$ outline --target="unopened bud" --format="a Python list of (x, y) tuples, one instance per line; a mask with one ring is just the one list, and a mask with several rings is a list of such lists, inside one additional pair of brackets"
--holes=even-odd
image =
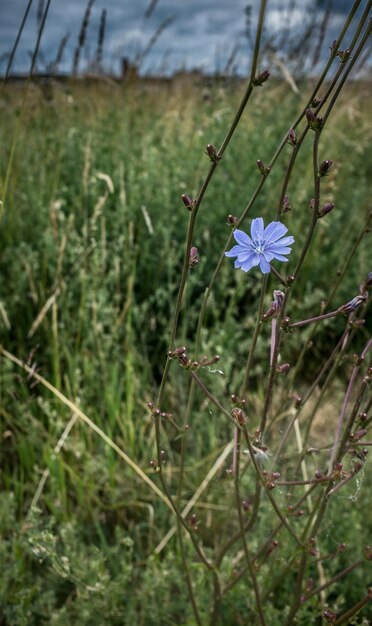
[(334, 40), (331, 45), (330, 48), (331, 52), (336, 52), (337, 50), (337, 40)]
[(234, 408), (231, 412), (231, 413), (233, 417), (238, 423), (238, 424), (242, 426), (244, 425), (246, 421), (246, 417), (243, 411), (239, 408)]
[(278, 312), (279, 312), (282, 310), (284, 301), (284, 293), (280, 290), (274, 290), (273, 295), (275, 304)]
[(321, 117), (317, 117), (311, 109), (307, 109), (306, 112), (306, 116), (308, 124), (310, 129), (311, 129), (315, 131), (321, 130), (320, 129), (322, 125), (322, 119)]
[(182, 194), (181, 198), (186, 208), (191, 211), (194, 205), (194, 201), (191, 198), (191, 197), (186, 194)]
[(364, 549), (364, 556), (366, 560), (372, 560), (372, 548), (370, 545), (366, 545)]
[(288, 130), (287, 142), (288, 144), (294, 147), (297, 143), (297, 137), (294, 129), (292, 128)]
[(284, 374), (288, 372), (290, 368), (290, 364), (289, 363), (285, 363), (276, 368), (278, 369), (276, 370), (278, 374)]
[(325, 610), (324, 610), (322, 614), (323, 618), (330, 624), (335, 624), (337, 619), (337, 614), (329, 609)]
[(349, 439), (353, 441), (358, 441), (364, 437), (368, 432), (368, 430), (366, 429), (361, 429), (359, 430), (354, 432), (349, 435)]
[(231, 226), (235, 226), (237, 222), (237, 217), (231, 214), (229, 214), (227, 218), (227, 224)]
[(269, 173), (271, 169), (270, 166), (265, 166), (264, 162), (260, 159), (258, 159), (257, 162), (257, 166), (261, 174), (266, 177)]
[(319, 210), (318, 214), (318, 218), (322, 218), (323, 217), (332, 211), (335, 205), (331, 202), (327, 202), (329, 203), (324, 204), (322, 208)]
[(338, 50), (337, 55), (339, 57), (340, 63), (346, 63), (351, 57), (351, 53), (350, 49), (348, 49), (344, 51), (342, 50)]
[(273, 295), (274, 299), (269, 308), (263, 316), (263, 320), (273, 316), (277, 316), (280, 312), (282, 310), (284, 299), (284, 294), (282, 291), (278, 290), (274, 290)]
[(325, 160), (320, 164), (319, 171), (319, 175), (322, 177), (328, 175), (333, 163), (333, 161), (329, 159), (326, 160)]
[(279, 546), (279, 542), (277, 540), (273, 540), (270, 545), (267, 552), (267, 555), (269, 555)]
[(213, 144), (208, 144), (206, 148), (206, 153), (209, 157), (212, 162), (214, 163), (218, 163), (218, 162), (222, 157), (219, 156), (215, 147)]
[(312, 101), (310, 106), (313, 108), (317, 108), (321, 102), (321, 99), (317, 97), (314, 97)]
[(289, 316), (285, 316), (282, 321), (282, 326), (281, 324), (282, 329), (286, 332), (290, 332), (290, 323), (291, 321)]
[(170, 350), (168, 353), (168, 357), (171, 358), (179, 358), (184, 355), (186, 354), (186, 347), (184, 346), (180, 346), (182, 347), (175, 348), (174, 350)]
[(366, 293), (355, 297), (352, 300), (345, 304), (340, 307), (339, 307), (338, 311), (346, 314), (351, 313), (360, 307), (367, 299)]
[(302, 401), (302, 397), (296, 394), (295, 394), (292, 396), (295, 407), (298, 408), (301, 406)]
[(198, 264), (199, 263), (198, 250), (196, 247), (191, 247), (190, 251), (189, 260), (189, 267), (192, 267)]
[(265, 70), (256, 76), (255, 77), (252, 82), (253, 86), (260, 86), (265, 82), (267, 81), (270, 75), (270, 72), (267, 70)]
[(292, 208), (287, 195), (285, 195), (283, 199), (283, 206), (282, 204), (283, 209), (283, 213), (285, 213), (291, 210), (291, 208)]
[(242, 502), (242, 508), (244, 512), (247, 512), (251, 509), (249, 501), (245, 499), (243, 499)]

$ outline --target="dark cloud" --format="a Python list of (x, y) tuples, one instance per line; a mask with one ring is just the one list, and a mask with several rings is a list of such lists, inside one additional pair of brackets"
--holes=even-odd
[[(107, 8), (107, 22), (104, 49), (105, 68), (118, 73), (120, 65), (120, 57), (127, 56), (132, 59), (144, 49), (155, 32), (167, 18), (173, 17), (174, 21), (162, 33), (144, 62), (143, 71), (160, 71), (166, 58), (169, 71), (182, 67), (200, 67), (208, 71), (213, 71), (218, 61), (224, 63), (236, 42), (241, 43), (237, 61), (239, 70), (244, 71), (248, 64), (248, 46), (244, 38), (245, 20), (244, 10), (247, 4), (251, 4), (253, 28), (256, 22), (259, 0), (186, 0), (159, 0), (149, 20), (144, 17), (151, 0), (95, 0), (92, 11), (85, 50), (82, 56), (82, 69), (94, 55), (97, 43), (101, 10)], [(55, 56), (62, 37), (70, 32), (70, 37), (60, 69), (68, 72), (71, 68), (73, 54), (86, 5), (86, 0), (52, 0), (41, 44), (42, 57), (50, 62)], [(298, 0), (292, 12), (287, 13), (292, 0), (269, 0), (266, 21), (266, 36), (288, 27), (292, 35), (297, 34), (300, 27), (316, 12), (319, 20), (324, 13), (329, 0)], [(28, 0), (0, 0), (0, 57), (12, 48)], [(38, 0), (34, 0), (14, 62), (14, 71), (26, 72), (29, 66), (29, 52), (34, 49), (37, 33), (37, 14)], [(334, 0), (327, 42), (336, 37), (344, 16), (352, 6), (352, 0)], [(0, 70), (4, 70), (4, 58)]]

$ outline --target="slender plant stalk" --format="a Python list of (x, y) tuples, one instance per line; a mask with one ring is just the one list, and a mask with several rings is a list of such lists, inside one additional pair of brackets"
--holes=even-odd
[(197, 606), (192, 584), (191, 578), (188, 565), (188, 562), (186, 557), (184, 543), (182, 535), (183, 530), (179, 521), (179, 519), (177, 516), (177, 529), (178, 539), (180, 547), (180, 551), (182, 563), (188, 589), (189, 596), (193, 611), (196, 623), (198, 626), (202, 626), (202, 623)]
[(20, 25), (9, 57), (3, 81), (3, 86), (8, 78), (12, 67), (15, 54), (18, 47), (19, 42), (23, 32), (25, 24), (27, 20), (32, 4), (33, 0), (28, 0), (28, 2)]
[(16, 147), (23, 120), (23, 116), (25, 111), (25, 106), (27, 101), (30, 84), (39, 51), (41, 40), (45, 25), (50, 6), (51, 0), (47, 0), (43, 15), (40, 24), (36, 42), (32, 57), (31, 64), (26, 85), (25, 91), (16, 125), (10, 150), (4, 182), (2, 186), (2, 203), (0, 203), (0, 222), (2, 217), (2, 213), (6, 205), (7, 196), (9, 183), (13, 162)]
[(236, 428), (237, 444), (237, 459), (234, 478), (236, 500), (236, 504), (238, 515), (239, 526), (241, 533), (241, 537), (247, 566), (253, 586), (259, 620), (262, 626), (266, 626), (266, 624), (256, 574), (248, 548), (245, 532), (242, 510), (242, 501), (240, 493), (240, 453), (241, 433), (240, 429)]

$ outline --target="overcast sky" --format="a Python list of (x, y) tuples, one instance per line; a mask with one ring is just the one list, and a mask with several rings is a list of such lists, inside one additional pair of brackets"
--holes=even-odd
[[(132, 60), (145, 49), (152, 36), (166, 20), (172, 18), (171, 22), (160, 34), (150, 52), (143, 61), (141, 72), (166, 73), (182, 68), (197, 68), (210, 72), (223, 69), (234, 47), (237, 51), (234, 63), (236, 69), (240, 74), (248, 70), (250, 44), (245, 34), (246, 26), (246, 5), (252, 6), (252, 33), (256, 25), (259, 0), (169, 0), (95, 0), (92, 8), (85, 47), (81, 54), (80, 69), (84, 70), (95, 56), (102, 9), (107, 9), (106, 29), (103, 52), (105, 70), (120, 73), (120, 58), (125, 56)], [(65, 35), (69, 36), (59, 71), (64, 72), (70, 71), (87, 0), (51, 0), (41, 44), (38, 69), (42, 69), (55, 58), (61, 40)], [(314, 18), (319, 25), (330, 0), (268, 0), (265, 27), (265, 39), (283, 33), (282, 44), (295, 41)], [(13, 45), (29, 0), (0, 0), (0, 71), (4, 72), (7, 61), (7, 56)], [(38, 13), (47, 3), (34, 0), (32, 4), (13, 64), (13, 72), (27, 72), (30, 65), (30, 56), (35, 46), (38, 27)], [(325, 38), (322, 45), (321, 56), (327, 55), (329, 45), (338, 34), (346, 15), (353, 5), (353, 0), (333, 0)], [(366, 6), (367, 0), (362, 1), (358, 15)], [(314, 27), (313, 37), (316, 42), (318, 29)], [(152, 3), (154, 8), (150, 15), (146, 16)]]

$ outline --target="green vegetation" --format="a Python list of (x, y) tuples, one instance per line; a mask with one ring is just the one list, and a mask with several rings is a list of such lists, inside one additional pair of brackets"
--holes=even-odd
[[(158, 476), (149, 462), (156, 457), (154, 426), (146, 403), (155, 401), (168, 347), (169, 329), (181, 269), (188, 214), (180, 199), (182, 193), (195, 197), (209, 165), (204, 146), (221, 144), (245, 88), (242, 84), (197, 85), (190, 83), (118, 85), (110, 82), (78, 83), (30, 85), (26, 104), (22, 105), (24, 86), (6, 85), (0, 93), (0, 177), (9, 182), (0, 231), (0, 344), (48, 381), (81, 410), (159, 486)], [(126, 462), (52, 393), (7, 358), (0, 356), (0, 449), (1, 453), (0, 548), (0, 622), (1, 626), (164, 624), (195, 624), (183, 575), (176, 534), (158, 554), (153, 551), (176, 521), (169, 510)], [(322, 203), (335, 202), (334, 211), (322, 219), (291, 301), (290, 318), (298, 321), (318, 314), (320, 302), (328, 297), (347, 258), (366, 225), (370, 209), (367, 189), (372, 145), (367, 113), (371, 106), (370, 84), (350, 82), (343, 90), (321, 137), (319, 157), (335, 161), (331, 172), (322, 185)], [(280, 141), (304, 106), (313, 84), (302, 84), (300, 98), (281, 83), (270, 81), (262, 89), (257, 88), (204, 199), (193, 244), (198, 247), (200, 262), (192, 271), (183, 304), (177, 345), (186, 345), (192, 356), (201, 301), (229, 232), (228, 214), (240, 215), (261, 178), (255, 161), (269, 162)], [(220, 363), (204, 374), (209, 386), (225, 402), (239, 387), (255, 322), (262, 275), (233, 272), (227, 259), (210, 299), (202, 335), (202, 355), (220, 354)], [(179, 430), (167, 424), (162, 441), (167, 454), (165, 472), (169, 482), (177, 475), (182, 439), (186, 442), (186, 467), (181, 507), (185, 506), (232, 437), (232, 425), (198, 392), (187, 434), (181, 433), (188, 394), (188, 374), (173, 362), (163, 412), (171, 412)], [(372, 505), (363, 471), (333, 500), (320, 537), (322, 554), (338, 553), (323, 564), (327, 580), (361, 557), (371, 531), (366, 516)], [(198, 534), (211, 551), (237, 530), (234, 485), (227, 472), (229, 459), (217, 469), (192, 511), (198, 515)], [(287, 191), (292, 208), (284, 220), (297, 241), (287, 271), (294, 267), (306, 234), (313, 191), (311, 141), (306, 138)], [(343, 332), (344, 317), (327, 320), (315, 333), (301, 368), (297, 393), (313, 378)], [(346, 378), (353, 363), (345, 359), (320, 407), (313, 445), (327, 445), (335, 427)], [(368, 270), (370, 243), (364, 235), (331, 302), (331, 311), (356, 296)], [(292, 147), (286, 145), (249, 215), (275, 219), (283, 178)], [(220, 604), (222, 625), (249, 624), (256, 607), (243, 577)], [(270, 338), (268, 322), (257, 346), (249, 404), (253, 428), (263, 402)], [(326, 599), (334, 610), (345, 611), (364, 595), (365, 573), (362, 566), (336, 584)], [(210, 611), (211, 582), (188, 542), (184, 542), (203, 624)], [(293, 574), (280, 582), (268, 603), (267, 624), (279, 625), (294, 583)], [(294, 550), (286, 535), (259, 573), (267, 588)], [(293, 365), (311, 331), (289, 335), (281, 358)], [(263, 520), (250, 538), (253, 552), (265, 541), (275, 522), (269, 503)], [(321, 607), (314, 597), (299, 614), (297, 625), (321, 624)], [(236, 550), (224, 558), (220, 572), (227, 585), (239, 563)], [(282, 378), (274, 402), (279, 416), (291, 379)], [(369, 332), (366, 324), (352, 345), (355, 352), (362, 348)], [(247, 472), (241, 479), (248, 500), (255, 485)], [(57, 452), (52, 452), (72, 417), (71, 429)], [(40, 494), (35, 494), (44, 469), (50, 473)], [(310, 571), (319, 584), (315, 560)], [(346, 551), (336, 552), (340, 543), (346, 543)], [(359, 615), (354, 624), (367, 623)]]

